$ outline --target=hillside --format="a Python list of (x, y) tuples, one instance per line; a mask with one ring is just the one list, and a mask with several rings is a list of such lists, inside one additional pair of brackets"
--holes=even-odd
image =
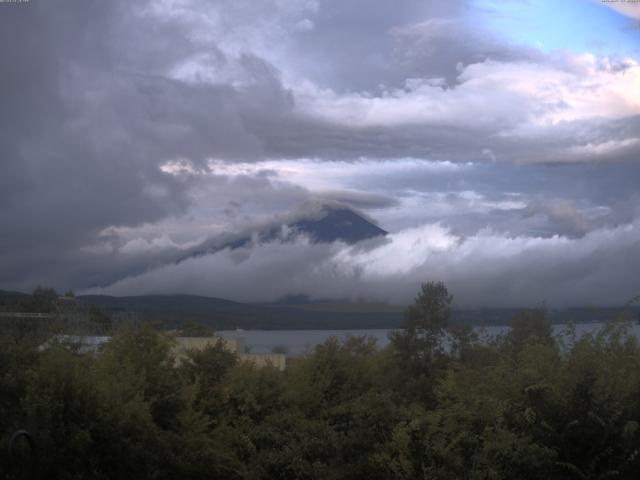
[(96, 306), (108, 312), (129, 311), (138, 312), (142, 320), (156, 320), (170, 328), (177, 326), (185, 320), (197, 321), (218, 330), (239, 328), (248, 329), (345, 329), (376, 328), (393, 328), (399, 326), (402, 316), (399, 311), (311, 311), (299, 308), (276, 305), (267, 305), (247, 304), (209, 297), (189, 295), (158, 295), (118, 297), (95, 295), (77, 297), (82, 301)]
[[(351, 302), (344, 300), (311, 301), (302, 297), (293, 298), (277, 303), (249, 304), (211, 297), (191, 295), (155, 295), (118, 297), (101, 295), (87, 295), (76, 297), (83, 303), (96, 306), (108, 314), (127, 311), (138, 313), (141, 321), (156, 321), (168, 328), (175, 328), (188, 319), (204, 324), (216, 330), (233, 329), (295, 330), (324, 329), (359, 329), (398, 328), (402, 322), (404, 308), (400, 306), (369, 302)], [(451, 323), (464, 323), (476, 326), (509, 325), (521, 310), (517, 308), (482, 308), (478, 309), (455, 309), (452, 313)], [(601, 321), (614, 318), (623, 311), (618, 308), (586, 308), (549, 309), (548, 316), (552, 323), (574, 322), (579, 323)], [(17, 309), (23, 311), (30, 310), (23, 302), (32, 296), (23, 293), (0, 291), (0, 310), (12, 311)], [(640, 314), (640, 307), (634, 306), (625, 311), (626, 317), (636, 321)]]

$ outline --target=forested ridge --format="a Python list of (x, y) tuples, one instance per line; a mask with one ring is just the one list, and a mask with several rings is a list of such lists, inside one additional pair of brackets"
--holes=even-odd
[[(378, 349), (371, 338), (351, 338), (341, 343), (333, 338), (299, 359), (291, 359), (285, 371), (242, 364), (220, 345), (191, 353), (187, 360), (177, 365), (171, 353), (171, 337), (148, 325), (120, 330), (98, 355), (80, 355), (64, 344), (38, 350), (48, 332), (8, 325), (0, 333), (0, 478), (89, 479), (564, 479), (637, 478), (640, 467), (640, 346), (624, 321), (613, 319), (597, 334), (554, 336), (544, 310), (523, 312), (513, 319), (511, 331), (490, 341), (478, 339), (470, 327), (449, 324), (451, 297), (442, 283), (426, 283), (406, 312), (403, 328), (393, 333), (389, 347)], [(35, 452), (19, 441), (10, 456), (8, 446), (11, 434), (24, 429), (33, 437)], [(35, 472), (27, 464), (35, 457)]]
[[(133, 313), (142, 321), (155, 323), (169, 329), (178, 327), (186, 320), (203, 324), (216, 330), (232, 330), (238, 328), (249, 330), (306, 330), (395, 329), (401, 326), (403, 319), (403, 307), (376, 303), (351, 302), (347, 299), (320, 300), (314, 301), (305, 296), (286, 297), (274, 303), (258, 304), (236, 302), (219, 298), (191, 295), (153, 295), (131, 296), (80, 295), (73, 298), (82, 306), (109, 317), (128, 312)], [(458, 308), (451, 311), (450, 324), (469, 324), (475, 326), (508, 326), (520, 309), (512, 307), (494, 307), (490, 308)], [(30, 295), (25, 293), (0, 291), (0, 311), (30, 312), (51, 310), (45, 300), (56, 293), (50, 289), (39, 287)], [(553, 324), (572, 322), (580, 323), (599, 322), (617, 315), (621, 309), (601, 306), (547, 309), (547, 316)], [(638, 319), (640, 308), (636, 305), (629, 305), (626, 312)]]

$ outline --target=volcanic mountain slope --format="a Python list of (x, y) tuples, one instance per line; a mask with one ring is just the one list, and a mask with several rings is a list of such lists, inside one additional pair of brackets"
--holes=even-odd
[(367, 220), (352, 210), (345, 208), (338, 209), (336, 208), (324, 207), (320, 213), (319, 218), (311, 219), (300, 219), (289, 226), (292, 230), (306, 234), (314, 240), (318, 242), (331, 242), (339, 240), (350, 244), (380, 236), (385, 236), (387, 232), (371, 222)]
[[(384, 235), (388, 233), (350, 208), (324, 205), (317, 210), (294, 220), (276, 225), (259, 232), (254, 232), (254, 236), (260, 241), (269, 241), (282, 236), (284, 226), (290, 238), (298, 234), (306, 234), (314, 242), (328, 243), (340, 240), (350, 244)], [(230, 242), (224, 247), (237, 248), (243, 246), (251, 242), (252, 237), (248, 236)]]
[(204, 255), (227, 248), (235, 249), (247, 246), (254, 242), (268, 242), (278, 239), (291, 240), (301, 233), (308, 236), (312, 242), (325, 243), (340, 241), (350, 244), (387, 235), (388, 232), (379, 227), (359, 213), (346, 206), (322, 205), (312, 211), (292, 217), (290, 219), (247, 232), (238, 238), (224, 241), (211, 241), (194, 248), (189, 254), (178, 261)]

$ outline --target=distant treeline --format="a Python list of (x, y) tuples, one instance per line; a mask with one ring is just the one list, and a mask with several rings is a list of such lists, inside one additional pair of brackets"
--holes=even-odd
[[(77, 296), (76, 301), (94, 308), (94, 313), (101, 312), (108, 317), (121, 312), (135, 312), (142, 321), (153, 323), (169, 329), (175, 328), (187, 321), (197, 322), (215, 330), (243, 329), (272, 330), (339, 329), (391, 329), (400, 327), (404, 317), (403, 309), (380, 306), (379, 312), (369, 304), (333, 303), (331, 308), (319, 308), (323, 302), (260, 304), (249, 304), (209, 297), (189, 295), (155, 295), (118, 297), (97, 295)], [(453, 309), (449, 323), (456, 324), (470, 324), (475, 326), (508, 325), (521, 309), (511, 308), (485, 308), (481, 309)], [(0, 310), (31, 311), (52, 311), (52, 300), (58, 297), (52, 289), (39, 287), (30, 295), (0, 291)], [(621, 309), (607, 308), (571, 308), (548, 310), (547, 314), (551, 323), (584, 322), (601, 321), (618, 315)], [(631, 318), (638, 318), (640, 308), (633, 306), (624, 311)]]
[[(612, 321), (596, 335), (554, 337), (545, 311), (525, 312), (514, 318), (508, 333), (487, 343), (478, 340), (469, 326), (451, 325), (451, 297), (442, 283), (426, 283), (404, 315), (403, 328), (394, 334), (388, 347), (380, 350), (370, 338), (351, 338), (342, 343), (332, 338), (303, 357), (292, 361), (284, 372), (242, 364), (220, 345), (193, 353), (177, 367), (171, 353), (171, 338), (147, 325), (118, 332), (99, 355), (81, 355), (62, 345), (39, 351), (45, 332), (0, 330), (0, 479), (22, 478), (25, 473), (41, 479), (323, 479), (471, 479), (636, 479), (640, 468), (640, 346), (623, 321)], [(13, 432), (28, 431), (35, 447), (35, 454), (21, 437), (10, 455), (8, 444)]]

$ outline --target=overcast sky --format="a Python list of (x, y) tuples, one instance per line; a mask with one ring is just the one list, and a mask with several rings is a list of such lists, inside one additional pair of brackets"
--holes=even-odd
[[(286, 295), (409, 302), (423, 280), (445, 280), (460, 306), (621, 305), (640, 292), (640, 4), (591, 0), (164, 0), (153, 1), (31, 0), (25, 3), (0, 3), (0, 289), (30, 290), (40, 283), (64, 290), (118, 294), (192, 293), (245, 301), (270, 301)], [(271, 242), (237, 251), (227, 250), (177, 263), (173, 260), (203, 242), (274, 222), (306, 205), (329, 201), (350, 205), (391, 233), (386, 240), (357, 245)]]

